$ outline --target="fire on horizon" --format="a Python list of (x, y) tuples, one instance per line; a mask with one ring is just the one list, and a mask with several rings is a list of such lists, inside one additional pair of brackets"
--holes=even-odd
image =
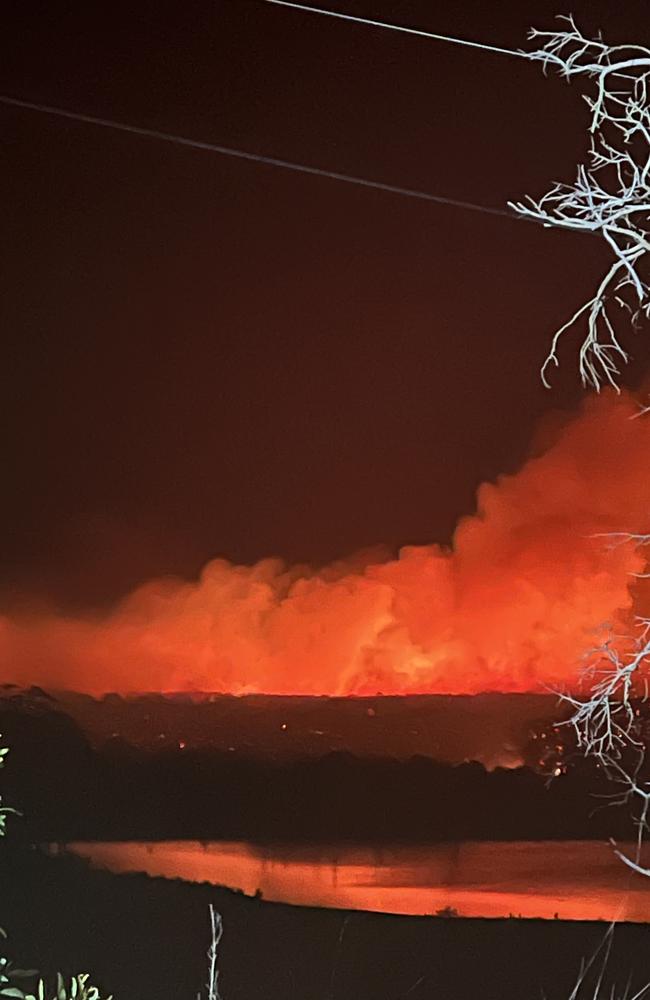
[(518, 473), (479, 488), (476, 514), (459, 522), (450, 551), (436, 545), (403, 547), (396, 559), (367, 553), (318, 570), (267, 559), (252, 566), (236, 566), (218, 558), (207, 563), (198, 581), (155, 580), (138, 588), (102, 617), (48, 613), (6, 614), (0, 621), (0, 682), (98, 694), (144, 691), (208, 691), (234, 693), (358, 695), (505, 692), (540, 692), (547, 685), (575, 685), (582, 655), (597, 642), (603, 622), (624, 628), (643, 605), (645, 584), (632, 576), (643, 568), (642, 555), (629, 544), (613, 546), (597, 535), (618, 530), (648, 531), (650, 418), (630, 419), (638, 410), (633, 398), (608, 393), (586, 401), (580, 415), (547, 433)]

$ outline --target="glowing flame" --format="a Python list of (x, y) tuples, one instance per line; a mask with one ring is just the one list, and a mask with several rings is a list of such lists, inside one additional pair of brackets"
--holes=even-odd
[(637, 408), (631, 399), (607, 395), (587, 402), (581, 414), (563, 428), (542, 454), (530, 459), (518, 473), (479, 488), (476, 514), (459, 522), (451, 551), (436, 546), (405, 546), (394, 560), (368, 558), (313, 571), (268, 559), (253, 566), (234, 566), (219, 558), (207, 563), (198, 581), (157, 580), (140, 587), (101, 619), (28, 614), (0, 618), (0, 681), (93, 693), (185, 690), (314, 694), (469, 693), (491, 690), (534, 691), (544, 684), (574, 683), (582, 653), (596, 642), (598, 625), (606, 621), (621, 624), (642, 594), (630, 574), (642, 570), (641, 556), (628, 545), (613, 548), (593, 533), (621, 530), (650, 531), (650, 418), (630, 420)]

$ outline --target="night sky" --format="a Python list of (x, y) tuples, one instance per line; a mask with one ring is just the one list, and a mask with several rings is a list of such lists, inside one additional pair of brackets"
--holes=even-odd
[[(472, 510), (477, 484), (519, 467), (544, 413), (576, 405), (583, 393), (576, 370), (580, 330), (566, 341), (552, 391), (543, 389), (538, 374), (552, 334), (590, 294), (608, 258), (598, 239), (385, 194), (2, 106), (3, 172), (0, 311), (3, 335), (0, 396), (4, 413), (1, 582), (5, 605), (33, 594), (70, 607), (111, 601), (148, 576), (170, 573), (192, 576), (213, 555), (247, 563), (271, 555), (320, 565), (369, 546), (449, 541), (458, 517)], [(0, 93), (492, 206), (545, 192), (554, 180), (572, 181), (587, 144), (587, 111), (577, 89), (529, 62), (273, 7), (257, 0), (120, 4), (16, 1), (4, 4), (0, 57)], [(554, 14), (569, 12), (546, 0), (445, 5), (423, 0), (323, 0), (322, 6), (512, 48), (524, 46), (527, 27), (551, 28)], [(646, 3), (573, 1), (570, 8), (587, 34), (602, 28), (608, 42), (650, 42)], [(624, 376), (634, 386), (645, 374), (650, 350), (632, 333), (626, 342), (637, 359)]]

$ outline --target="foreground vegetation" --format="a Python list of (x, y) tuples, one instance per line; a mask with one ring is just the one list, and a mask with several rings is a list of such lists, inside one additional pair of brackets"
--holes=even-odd
[[(112, 1000), (112, 996), (102, 997), (98, 988), (89, 982), (90, 973), (77, 973), (67, 985), (60, 973), (56, 974), (56, 986), (50, 987), (37, 970), (18, 968), (4, 955), (0, 959), (0, 985), (0, 996), (14, 998), (18, 1000), (67, 1000)], [(6, 815), (19, 812), (8, 806), (0, 806), (0, 836), (6, 836)], [(25, 992), (21, 984), (36, 980), (36, 984), (33, 991)], [(4, 766), (8, 748), (0, 748), (0, 767)], [(0, 929), (3, 937), (6, 937), (6, 932)]]

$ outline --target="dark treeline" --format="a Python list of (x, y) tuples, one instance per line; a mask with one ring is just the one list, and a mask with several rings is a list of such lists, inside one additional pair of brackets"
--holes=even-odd
[(66, 715), (43, 706), (6, 702), (0, 706), (0, 731), (11, 752), (3, 777), (4, 801), (19, 807), (25, 816), (15, 824), (26, 842), (92, 839), (170, 839), (341, 842), (421, 842), (454, 839), (575, 839), (631, 836), (629, 809), (601, 808), (593, 793), (605, 790), (589, 762), (571, 769), (553, 781), (527, 768), (487, 770), (476, 762), (451, 767), (420, 756), (403, 762), (389, 759), (362, 759), (343, 752), (329, 753), (320, 759), (262, 762), (234, 754), (204, 750), (139, 751), (119, 739), (94, 750), (77, 725)]
[[(99, 698), (72, 692), (49, 692), (58, 707), (77, 721), (96, 747), (117, 734), (135, 746), (154, 751), (183, 741), (193, 746), (227, 751), (232, 745), (240, 753), (264, 759), (287, 760), (321, 756), (329, 750), (345, 750), (362, 757), (377, 755), (403, 760), (418, 754), (453, 764), (472, 758), (490, 765), (514, 759), (526, 749), (531, 732), (549, 732), (552, 722), (566, 717), (570, 710), (549, 694), (426, 695), (357, 697), (145, 693), (123, 697), (112, 693)], [(35, 689), (24, 698), (44, 697)], [(16, 697), (9, 687), (4, 695)], [(537, 748), (529, 747), (536, 756)]]

